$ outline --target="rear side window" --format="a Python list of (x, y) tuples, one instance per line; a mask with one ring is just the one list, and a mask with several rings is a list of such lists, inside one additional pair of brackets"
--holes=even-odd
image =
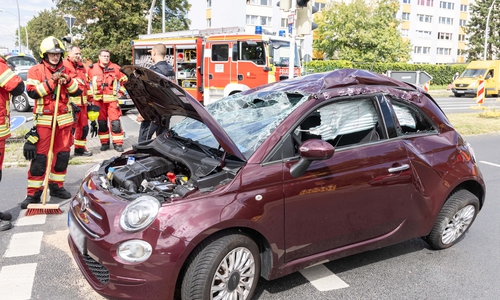
[(415, 107), (409, 105), (395, 100), (392, 100), (391, 102), (397, 119), (396, 122), (397, 131), (399, 136), (409, 135), (413, 134), (422, 133), (435, 133), (437, 132), (436, 128), (426, 115)]

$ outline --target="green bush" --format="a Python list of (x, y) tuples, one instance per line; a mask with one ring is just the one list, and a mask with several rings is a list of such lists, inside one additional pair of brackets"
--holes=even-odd
[(461, 74), (466, 68), (467, 64), (434, 65), (430, 64), (419, 64), (397, 63), (380, 63), (353, 62), (341, 60), (316, 60), (310, 62), (305, 65), (306, 73), (316, 73), (334, 70), (336, 69), (349, 68), (369, 70), (379, 73), (384, 74), (388, 71), (424, 71), (433, 77), (430, 85), (443, 85), (445, 86), (452, 82), (452, 78), (456, 72)]

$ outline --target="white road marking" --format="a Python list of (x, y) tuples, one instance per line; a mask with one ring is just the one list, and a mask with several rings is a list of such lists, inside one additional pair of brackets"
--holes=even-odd
[(41, 244), (43, 235), (43, 232), (40, 231), (36, 232), (18, 233), (12, 235), (10, 243), (3, 257), (15, 257), (33, 255), (40, 253)]
[(496, 164), (484, 161), (479, 161), (482, 163), (497, 167), (500, 167), (500, 165), (498, 164)]
[(3, 299), (16, 300), (27, 299), (31, 299), (32, 290), (37, 264), (35, 263), (31, 263), (27, 264), (21, 264), (9, 266), (5, 266), (1, 268), (0, 273), (0, 297)]
[(301, 270), (300, 272), (305, 278), (311, 282), (314, 287), (320, 291), (327, 291), (350, 287), (349, 285), (342, 280), (327, 268), (323, 265), (318, 265), (313, 267)]
[(36, 225), (45, 224), (47, 215), (43, 214), (36, 215), (32, 216), (25, 216), (25, 212), (24, 214), (21, 210), (20, 216), (17, 220), (15, 224), (15, 226), (21, 226)]

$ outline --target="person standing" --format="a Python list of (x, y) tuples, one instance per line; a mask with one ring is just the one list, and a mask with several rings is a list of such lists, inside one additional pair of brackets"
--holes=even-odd
[[(22, 79), (11, 70), (4, 56), (0, 55), (0, 182), (2, 178), (2, 169), (4, 158), (6, 139), (11, 136), (10, 127), (10, 113), (9, 106), (10, 108), (9, 93), (13, 96), (21, 95), (24, 91), (24, 83)], [(12, 217), (10, 213), (0, 211), (0, 231), (11, 229), (11, 219)]]
[(71, 45), (68, 49), (68, 57), (63, 62), (65, 67), (69, 72), (71, 78), (75, 79), (78, 84), (79, 89), (82, 90), (82, 94), (74, 97), (69, 97), (69, 101), (73, 107), (74, 119), (73, 131), (74, 139), (74, 156), (92, 156), (92, 152), (87, 150), (86, 145), (86, 140), (89, 130), (87, 111), (87, 94), (88, 78), (86, 69), (81, 60), (81, 49), (77, 46)]
[[(70, 150), (73, 140), (71, 132), (73, 121), (72, 107), (69, 103), (69, 96), (75, 97), (81, 95), (82, 91), (78, 87), (78, 83), (70, 76), (70, 72), (63, 66), (63, 59), (66, 53), (63, 43), (52, 35), (42, 41), (40, 48), (41, 63), (30, 68), (27, 76), (26, 87), (27, 95), (35, 100), (33, 123), (34, 127), (25, 135), (26, 141), (23, 148), (23, 153), (26, 159), (31, 161), (30, 167), (28, 171), (28, 178), (27, 195), (20, 205), (23, 210), (31, 203), (40, 203), (43, 190), (43, 183), (48, 162), (48, 156), (50, 147), (54, 114), (57, 110), (56, 124), (53, 148), (53, 156), (48, 177), (50, 196), (67, 199), (72, 195), (63, 187), (70, 155)], [(60, 88), (58, 107), (55, 107), (58, 90)]]
[[(158, 43), (151, 50), (147, 50), (151, 53), (151, 58), (155, 64), (149, 68), (150, 69), (171, 79), (175, 74), (172, 66), (166, 62), (165, 58), (167, 50), (164, 44)], [(155, 132), (157, 136), (165, 132), (167, 128), (159, 126), (151, 122), (146, 120), (138, 113), (137, 120), (139, 122), (141, 122), (139, 133), (138, 142), (140, 143), (147, 140), (151, 139)]]
[[(88, 74), (90, 80), (88, 93), (89, 101), (92, 96), (92, 102), (99, 107), (98, 128), (98, 135), (101, 145), (100, 150), (105, 151), (110, 149), (110, 137), (112, 140), (114, 149), (119, 152), (124, 152), (123, 148), (124, 136), (120, 121), (121, 111), (118, 103), (118, 99), (124, 96), (126, 90), (124, 84), (127, 80), (127, 76), (120, 71), (120, 66), (111, 62), (109, 50), (101, 49), (98, 54), (99, 59), (97, 63), (93, 64), (89, 67)], [(93, 125), (92, 131), (96, 130)], [(110, 130), (107, 123), (110, 123)]]

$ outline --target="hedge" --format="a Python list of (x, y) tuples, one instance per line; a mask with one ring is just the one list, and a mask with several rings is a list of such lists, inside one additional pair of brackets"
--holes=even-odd
[(377, 63), (355, 62), (340, 60), (315, 60), (304, 64), (304, 70), (308, 73), (316, 73), (334, 70), (336, 69), (349, 68), (370, 70), (378, 73), (385, 74), (388, 70), (393, 71), (424, 71), (433, 77), (430, 85), (447, 85), (451, 83), (452, 79), (456, 72), (460, 74), (466, 69), (467, 64), (434, 65), (430, 64), (419, 64), (397, 63)]

